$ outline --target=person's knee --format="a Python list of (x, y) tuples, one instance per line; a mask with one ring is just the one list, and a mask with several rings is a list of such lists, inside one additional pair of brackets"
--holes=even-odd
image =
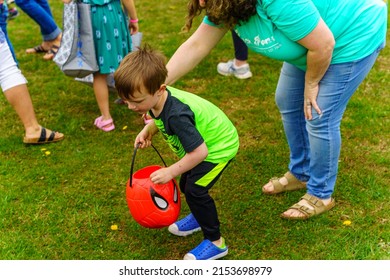
[(322, 139), (328, 138), (331, 130), (337, 130), (337, 124), (335, 128), (332, 124), (333, 122), (326, 115), (326, 114), (319, 115), (315, 113), (313, 113), (313, 119), (309, 121), (306, 122), (306, 126), (307, 130), (310, 135), (315, 136)]

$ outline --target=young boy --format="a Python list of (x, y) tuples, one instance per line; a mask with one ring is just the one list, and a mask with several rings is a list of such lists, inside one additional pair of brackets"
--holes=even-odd
[(149, 113), (154, 120), (146, 125), (135, 139), (135, 146), (140, 143), (140, 148), (145, 148), (151, 145), (152, 138), (159, 130), (163, 135), (165, 140), (180, 159), (169, 167), (163, 168), (151, 174), (150, 179), (157, 184), (163, 184), (180, 175), (180, 189), (185, 195), (191, 214), (169, 226), (168, 230), (173, 234), (179, 236), (186, 236), (200, 230), (203, 231), (204, 239), (199, 245), (183, 257), (188, 260), (198, 260), (217, 259), (227, 255), (228, 249), (220, 233), (220, 225), (215, 204), (208, 190), (213, 186), (229, 163), (235, 156), (239, 147), (239, 138), (235, 127), (225, 114), (213, 104), (193, 94), (169, 87), (164, 83), (167, 76), (167, 70), (165, 66), (165, 56), (147, 46), (127, 55), (123, 60), (114, 75), (115, 83), (119, 95), (130, 109), (140, 114)]

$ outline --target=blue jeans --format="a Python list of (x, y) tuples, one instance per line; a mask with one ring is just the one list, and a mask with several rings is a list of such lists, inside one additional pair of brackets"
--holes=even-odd
[(42, 36), (44, 41), (51, 41), (57, 38), (62, 31), (55, 22), (48, 3), (47, 0), (15, 0), (15, 3), (30, 17), (40, 26)]
[(0, 4), (0, 27), (2, 30), (5, 36), (7, 42), (10, 49), (15, 62), (17, 62), (15, 53), (12, 45), (9, 39), (7, 31), (7, 25), (8, 9), (6, 4), (4, 3), (2, 4)]
[(276, 103), (280, 111), (285, 132), (290, 150), (290, 157), (289, 170), (298, 179), (307, 183), (307, 193), (322, 199), (330, 198), (334, 190), (338, 169), (338, 161), (340, 153), (341, 144), (340, 123), (348, 102), (353, 94), (372, 68), (380, 51), (384, 46), (384, 42), (377, 50), (367, 57), (356, 61), (331, 65), (320, 82), (317, 100), (318, 105), (323, 112), (320, 116), (313, 108), (312, 112), (313, 120), (306, 120), (304, 116), (304, 94), (305, 72), (288, 63), (283, 63), (276, 91)]

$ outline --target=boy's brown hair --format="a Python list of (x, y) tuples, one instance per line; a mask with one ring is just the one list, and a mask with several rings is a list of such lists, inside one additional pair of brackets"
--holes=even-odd
[(124, 58), (117, 69), (114, 74), (115, 86), (118, 92), (118, 95), (124, 100), (129, 100), (133, 97), (135, 92), (139, 92), (143, 89), (147, 90), (149, 94), (154, 94), (159, 89), (162, 84), (164, 84), (167, 76), (166, 61), (166, 57), (161, 52), (152, 49), (149, 45), (145, 45), (137, 50), (130, 53)]

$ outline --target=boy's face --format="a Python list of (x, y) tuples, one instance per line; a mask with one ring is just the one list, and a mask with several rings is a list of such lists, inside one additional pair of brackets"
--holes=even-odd
[(160, 88), (157, 92), (152, 94), (147, 91), (143, 86), (140, 91), (134, 92), (134, 95), (128, 100), (124, 100), (129, 109), (140, 114), (145, 114), (150, 110), (156, 107), (157, 104), (160, 99), (162, 90), (165, 90), (165, 87), (160, 87)]

